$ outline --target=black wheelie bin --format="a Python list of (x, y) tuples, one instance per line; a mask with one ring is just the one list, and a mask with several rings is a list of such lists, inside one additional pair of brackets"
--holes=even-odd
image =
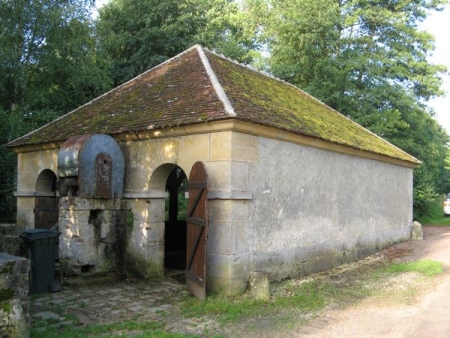
[(27, 229), (22, 233), (22, 237), (25, 242), (27, 250), (27, 258), (30, 259), (31, 266), (30, 277), (30, 294), (38, 293), (55, 292), (60, 291), (61, 287), (60, 281), (55, 278), (55, 256), (57, 248), (58, 239), (61, 232), (47, 229)]

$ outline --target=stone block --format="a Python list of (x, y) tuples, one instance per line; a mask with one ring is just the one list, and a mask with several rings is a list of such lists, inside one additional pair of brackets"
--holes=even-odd
[(210, 139), (210, 146), (212, 150), (210, 157), (210, 161), (230, 161), (232, 158), (232, 136), (233, 136), (232, 132), (223, 132), (211, 134)]
[(148, 278), (155, 278), (164, 276), (164, 244), (156, 244), (154, 245), (147, 245), (147, 252), (146, 265), (145, 276)]
[(248, 252), (246, 237), (246, 222), (221, 222), (211, 221), (208, 232), (208, 237), (207, 250), (208, 254), (235, 255), (243, 254)]
[[(132, 208), (134, 221), (135, 226), (140, 226), (140, 225), (149, 221), (150, 212), (150, 208), (154, 207), (150, 204), (145, 201), (147, 200), (145, 200), (138, 199), (133, 202), (133, 210)], [(161, 206), (161, 203), (155, 202), (158, 206)], [(164, 211), (164, 207), (162, 211), (163, 213)], [(160, 209), (159, 212), (161, 212)]]
[(83, 211), (98, 210), (120, 210), (121, 206), (121, 199), (95, 199), (79, 198), (75, 198), (75, 203), (74, 207), (77, 211), (78, 214)]
[(148, 208), (149, 213), (148, 218), (148, 222), (152, 223), (155, 222), (164, 222), (165, 220), (165, 199), (151, 199), (148, 204), (149, 210)]
[(261, 272), (250, 272), (248, 281), (249, 281), (250, 294), (254, 299), (261, 300), (270, 300), (271, 295), (269, 279), (267, 273)]
[(221, 277), (207, 276), (207, 282), (206, 286), (208, 291), (215, 293), (219, 293), (228, 296), (234, 296), (242, 294), (246, 291), (246, 278), (244, 277), (229, 278)]
[(189, 175), (190, 169), (196, 161), (200, 161), (207, 162), (210, 160), (210, 135), (206, 134), (199, 135), (191, 135), (179, 138), (179, 154), (183, 154), (176, 161), (172, 162), (178, 164), (185, 172), (188, 177)]
[(249, 203), (247, 200), (215, 199), (209, 201), (209, 217), (210, 221), (227, 222), (247, 222), (249, 215)]
[(178, 138), (164, 138), (166, 139), (161, 139), (157, 140), (158, 148), (158, 153), (160, 157), (161, 161), (161, 163), (176, 163), (178, 159), (179, 151), (179, 147), (180, 139)]
[(222, 161), (220, 162), (211, 162), (207, 163), (208, 178), (209, 190), (230, 191), (231, 189), (230, 177), (231, 173), (231, 163), (226, 161)]
[(164, 243), (165, 227), (165, 223), (163, 222), (155, 222), (153, 223), (145, 223), (143, 226), (146, 231), (147, 244), (148, 243), (160, 244)]
[(208, 176), (209, 180), (209, 191), (224, 191), (228, 192), (233, 191), (249, 191), (248, 187), (249, 181), (249, 163), (237, 162), (219, 161), (221, 162), (211, 162), (207, 163)]
[(231, 255), (209, 254), (207, 256), (207, 273), (209, 277), (214, 278), (219, 277), (227, 279), (242, 278), (246, 281), (249, 272), (250, 260), (250, 254), (248, 253), (237, 255)]
[(30, 263), (27, 259), (13, 256), (8, 254), (0, 253), (0, 337), (29, 337), (29, 302), (28, 298), (29, 282), (28, 272), (30, 267)]
[(414, 221), (411, 235), (411, 239), (414, 240), (423, 240), (423, 231), (422, 226), (419, 222), (415, 221)]

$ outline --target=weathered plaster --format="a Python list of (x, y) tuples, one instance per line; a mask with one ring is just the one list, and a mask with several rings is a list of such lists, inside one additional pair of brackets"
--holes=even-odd
[(341, 261), (353, 261), (393, 243), (409, 238), (412, 221), (412, 170), (407, 168), (368, 159), (334, 153), (277, 141), (259, 138), (260, 161), (250, 166), (249, 183), (253, 198), (250, 204), (247, 238), (249, 249), (252, 254), (252, 270), (263, 270), (271, 273), (273, 279), (289, 277), (302, 269), (302, 264), (308, 263), (310, 272), (331, 267)]

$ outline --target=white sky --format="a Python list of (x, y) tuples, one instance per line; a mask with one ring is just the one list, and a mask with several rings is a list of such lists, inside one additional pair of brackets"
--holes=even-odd
[[(433, 63), (446, 65), (450, 72), (450, 5), (447, 5), (444, 11), (433, 13), (424, 23), (423, 28), (435, 36), (436, 40), (435, 44), (436, 48), (429, 60)], [(443, 87), (446, 92), (446, 96), (435, 99), (429, 102), (429, 105), (434, 108), (437, 120), (447, 131), (450, 135), (450, 75), (446, 75), (444, 78), (444, 82)], [(96, 4), (97, 8), (110, 1), (108, 0), (96, 0)]]
[[(429, 60), (435, 64), (442, 64), (447, 66), (450, 72), (450, 5), (447, 5), (444, 11), (434, 13), (428, 18), (424, 24), (424, 29), (428, 31), (435, 36), (436, 41), (435, 42), (436, 48), (433, 55)], [(431, 101), (430, 104), (436, 111), (436, 118), (438, 121), (447, 131), (450, 135), (450, 75), (447, 74), (444, 78), (444, 82), (443, 89), (447, 92), (446, 96)]]

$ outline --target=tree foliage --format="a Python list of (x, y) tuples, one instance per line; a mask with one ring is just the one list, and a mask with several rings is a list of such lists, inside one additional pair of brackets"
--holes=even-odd
[(90, 0), (46, 0), (34, 1), (17, 0), (13, 1), (0, 1), (0, 112), (2, 132), (0, 136), (0, 164), (3, 174), (0, 180), (0, 198), (2, 205), (0, 212), (0, 219), (12, 220), (15, 201), (12, 195), (15, 185), (16, 156), (3, 146), (7, 142), (36, 128), (60, 115), (73, 109), (105, 91), (110, 85), (106, 65), (97, 53), (97, 43), (91, 13), (92, 4)]
[(245, 2), (247, 10), (255, 25), (260, 27), (262, 41), (270, 52), (267, 68), (277, 76), (298, 86), (350, 118), (420, 159), (423, 163), (415, 172), (415, 196), (416, 216), (424, 212), (436, 193), (450, 189), (448, 172), (444, 162), (448, 152), (449, 137), (432, 117), (433, 112), (427, 108), (426, 101), (441, 94), (441, 76), (445, 71), (445, 67), (428, 63), (427, 57), (434, 48), (434, 39), (430, 34), (419, 29), (419, 25), (432, 10), (441, 10), (446, 0), (404, 0), (287, 0), (282, 2), (271, 0), (249, 0)]
[[(343, 114), (420, 159), (424, 163), (414, 171), (415, 216), (425, 213), (435, 194), (450, 191), (449, 136), (436, 121), (426, 104), (429, 99), (441, 94), (441, 76), (446, 68), (428, 62), (427, 57), (435, 46), (432, 35), (419, 29), (419, 25), (431, 11), (440, 10), (447, 0), (211, 0), (112, 0), (100, 10), (98, 20), (91, 19), (93, 0), (35, 0), (0, 1), (0, 136), (1, 145), (38, 127), (177, 54), (197, 43), (242, 62), (250, 63), (302, 88)], [(0, 220), (13, 219), (16, 156), (2, 145), (0, 149), (0, 166), (3, 174), (0, 180), (0, 200), (9, 202), (0, 205)]]
[(253, 37), (248, 31), (249, 25), (246, 25), (236, 3), (228, 0), (112, 0), (108, 4), (101, 8), (99, 13), (98, 28), (101, 44), (106, 56), (112, 63), (112, 77), (115, 85), (120, 84), (156, 65), (178, 54), (197, 43), (226, 54), (230, 57), (250, 62), (250, 48), (255, 46), (253, 42)]

